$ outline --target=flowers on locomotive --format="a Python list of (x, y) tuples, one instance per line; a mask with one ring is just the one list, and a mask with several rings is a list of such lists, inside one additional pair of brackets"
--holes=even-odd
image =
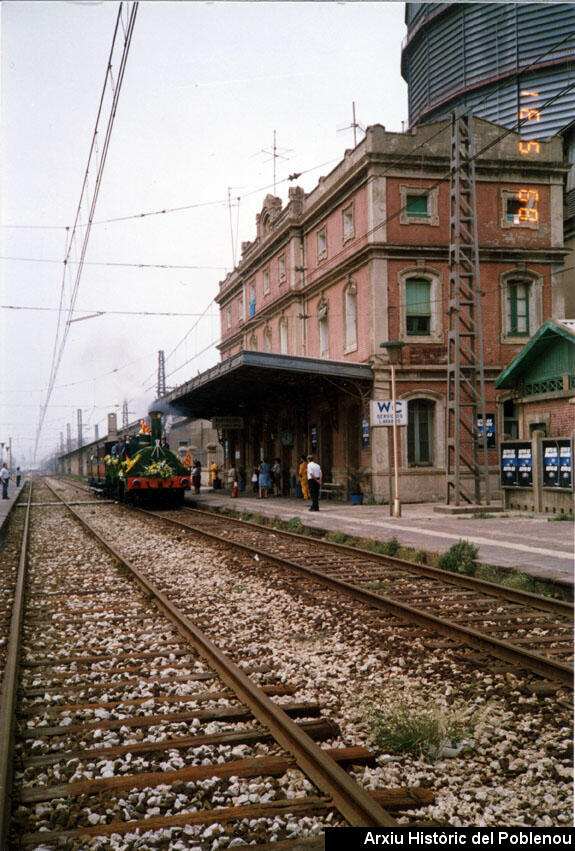
[(127, 455), (124, 460), (121, 464), (121, 468), (123, 473), (128, 473), (132, 468), (137, 463), (140, 458), (140, 453), (137, 453), (132, 460)]
[(161, 460), (163, 461), (154, 462), (145, 468), (143, 472), (146, 476), (165, 479), (171, 478), (175, 476), (175, 472), (173, 468), (166, 460)]
[(120, 460), (117, 456), (107, 455), (104, 457), (104, 461), (107, 466), (111, 466), (116, 467), (120, 464)]

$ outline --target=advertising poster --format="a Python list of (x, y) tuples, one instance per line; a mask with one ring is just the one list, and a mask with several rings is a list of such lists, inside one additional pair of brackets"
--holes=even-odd
[(532, 487), (533, 483), (533, 475), (532, 450), (530, 442), (501, 443), (500, 470), (500, 479), (502, 487)]
[(543, 483), (544, 487), (551, 487), (558, 486), (559, 478), (559, 448), (556, 442), (550, 445), (543, 445)]
[(501, 460), (500, 464), (501, 476), (501, 487), (508, 487), (517, 486), (517, 451), (515, 446), (502, 445), (501, 450)]
[(478, 433), (482, 438), (485, 433), (487, 441), (487, 448), (492, 449), (496, 448), (495, 414), (486, 413), (486, 426), (484, 431), (483, 420), (482, 416), (478, 417), (477, 421)]
[(362, 420), (362, 449), (370, 449), (370, 422), (364, 417)]
[(543, 488), (559, 488), (573, 490), (573, 447), (571, 439), (542, 440), (543, 470)]
[(560, 455), (559, 462), (560, 466), (559, 473), (559, 486), (563, 488), (568, 488), (569, 490), (573, 490), (573, 477), (572, 473), (573, 467), (573, 446), (570, 440), (567, 444), (560, 447)]
[(533, 482), (532, 477), (532, 452), (531, 445), (529, 444), (525, 446), (518, 448), (518, 487), (531, 487)]

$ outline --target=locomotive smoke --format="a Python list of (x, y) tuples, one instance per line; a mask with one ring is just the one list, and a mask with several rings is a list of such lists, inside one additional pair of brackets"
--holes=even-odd
[(161, 399), (158, 399), (150, 404), (148, 412), (149, 414), (153, 412), (160, 413), (165, 416), (186, 416), (186, 414), (179, 408), (171, 403)]

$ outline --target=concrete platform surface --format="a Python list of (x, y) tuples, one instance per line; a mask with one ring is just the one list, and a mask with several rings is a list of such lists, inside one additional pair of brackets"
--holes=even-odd
[(385, 541), (395, 536), (403, 546), (441, 554), (462, 538), (479, 547), (479, 561), (503, 567), (516, 568), (534, 577), (573, 586), (574, 578), (574, 523), (570, 521), (552, 521), (548, 515), (529, 515), (518, 512), (498, 512), (484, 519), (439, 513), (435, 509), (435, 504), (403, 504), (401, 518), (390, 517), (389, 505), (367, 505), (355, 506), (345, 502), (320, 500), (320, 512), (309, 512), (309, 501), (287, 497), (271, 497), (260, 499), (251, 494), (240, 494), (238, 498), (232, 498), (229, 491), (202, 488), (200, 495), (187, 495), (187, 501), (201, 507), (223, 507), (271, 516), (276, 515), (285, 520), (298, 516), (307, 527), (336, 531), (340, 530), (347, 534)]
[(10, 480), (8, 491), (8, 499), (4, 499), (0, 497), (0, 529), (1, 529), (17, 497), (25, 483), (24, 476), (19, 487), (15, 485), (14, 480)]

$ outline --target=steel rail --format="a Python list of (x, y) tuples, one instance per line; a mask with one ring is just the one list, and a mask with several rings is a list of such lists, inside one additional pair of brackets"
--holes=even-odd
[(110, 544), (77, 512), (60, 497), (62, 502), (92, 537), (122, 566), (129, 570), (143, 590), (172, 622), (183, 637), (190, 641), (243, 703), (247, 705), (256, 718), (270, 730), (279, 744), (292, 754), (301, 770), (333, 801), (334, 806), (352, 826), (396, 826), (397, 822), (325, 752), (287, 716), (283, 709), (264, 694), (237, 665), (233, 662), (200, 630), (134, 565), (129, 562)]
[(32, 497), (32, 482), (30, 482), (15, 589), (6, 660), (0, 704), (0, 848), (8, 848), (7, 839), (12, 803), (11, 784), (13, 764), (13, 754), (15, 723), (15, 716), (19, 663), (25, 595), (25, 586), (30, 525), (30, 509)]
[(158, 515), (143, 509), (136, 509), (142, 513), (205, 536), (211, 539), (262, 557), (300, 573), (300, 574), (373, 607), (390, 612), (405, 621), (417, 624), (449, 638), (470, 646), (482, 652), (487, 653), (515, 666), (557, 681), (569, 688), (573, 688), (573, 668), (567, 665), (528, 650), (522, 650), (510, 642), (500, 640), (472, 628), (450, 622), (409, 605), (342, 580), (335, 579), (317, 570), (299, 564), (269, 551), (226, 539), (202, 529), (163, 515)]
[[(573, 618), (575, 613), (574, 603), (543, 596), (532, 592), (517, 589), (474, 577), (450, 572), (433, 566), (411, 561), (345, 544), (314, 538), (274, 527), (274, 534), (326, 549), (347, 554), (356, 558), (360, 556), (369, 561), (409, 571), (425, 577), (520, 604), (532, 606), (540, 610)], [(177, 509), (211, 519), (223, 519), (227, 522), (261, 531), (269, 534), (270, 527), (250, 521), (243, 520), (218, 512), (183, 505)], [(81, 484), (72, 481), (66, 483), (78, 489), (87, 490)], [(134, 508), (133, 510), (147, 510)], [(104, 505), (103, 500), (98, 501)]]
[[(470, 590), (477, 591), (509, 601), (532, 606), (539, 609), (573, 618), (575, 610), (573, 603), (546, 597), (530, 592), (498, 585), (495, 583), (469, 576), (453, 573), (431, 566), (339, 543), (317, 539), (310, 539), (297, 533), (274, 529), (274, 533), (289, 538), (311, 543), (315, 546), (356, 557), (361, 556), (367, 560), (410, 571), (423, 576)], [(236, 524), (254, 528), (269, 534), (270, 527), (211, 511), (184, 506), (180, 509), (209, 518), (223, 518)]]

